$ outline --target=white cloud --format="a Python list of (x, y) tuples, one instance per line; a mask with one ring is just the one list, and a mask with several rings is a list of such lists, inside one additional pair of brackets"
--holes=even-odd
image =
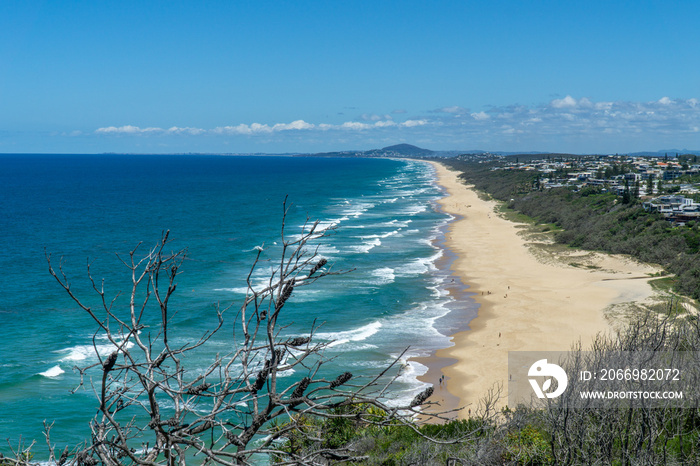
[(227, 126), (214, 128), (210, 132), (214, 134), (229, 135), (249, 135), (255, 133), (252, 127), (248, 125), (244, 124), (240, 124), (236, 126)]
[(378, 121), (374, 123), (374, 126), (379, 128), (383, 127), (387, 127), (398, 126), (396, 125), (398, 124), (391, 120), (388, 120), (384, 121)]
[(159, 132), (164, 132), (161, 128), (142, 128), (135, 126), (129, 125), (118, 127), (113, 126), (96, 129), (96, 133), (109, 134), (139, 134)]
[(460, 114), (468, 113), (468, 110), (462, 107), (458, 106), (447, 106), (449, 107), (444, 107), (433, 110), (432, 113), (448, 113), (453, 114), (462, 113)]
[(589, 108), (594, 106), (594, 105), (588, 98), (584, 97), (580, 99), (579, 99), (577, 103), (577, 106), (584, 108)]
[(504, 126), (502, 129), (503, 134), (511, 135), (512, 134), (521, 134), (525, 132), (522, 130), (516, 129), (512, 127), (510, 127)]
[(407, 127), (423, 126), (429, 122), (423, 119), (417, 120), (407, 120), (401, 123), (396, 123), (390, 116), (376, 118), (368, 118), (374, 123), (368, 123), (356, 121), (350, 121), (337, 125), (324, 123), (318, 124), (312, 124), (300, 119), (287, 123), (277, 123), (271, 126), (267, 124), (256, 123), (248, 124), (240, 124), (233, 126), (222, 126), (207, 130), (202, 128), (186, 127), (178, 127), (174, 126), (166, 130), (153, 127), (145, 128), (129, 125), (118, 127), (112, 126), (95, 129), (95, 134), (129, 134), (133, 135), (154, 134), (187, 135), (250, 135), (269, 134), (290, 131), (304, 131), (319, 130), (323, 131), (336, 130), (353, 130), (362, 131), (374, 128)]
[(315, 128), (315, 125), (308, 123), (303, 120), (296, 120), (292, 122), (287, 124), (275, 124), (271, 129), (273, 132), (276, 131), (303, 130), (309, 130)]
[(173, 126), (167, 130), (167, 133), (174, 134), (184, 134), (197, 135), (202, 134), (205, 132), (204, 130), (199, 128), (183, 127), (177, 127)]
[(159, 134), (157, 133), (166, 134), (184, 134), (197, 135), (206, 132), (205, 130), (199, 128), (185, 127), (178, 127), (174, 126), (167, 129), (156, 127), (141, 128), (137, 126), (129, 125), (118, 127), (112, 126), (99, 128), (94, 133), (101, 134)]
[[(444, 107), (440, 113), (430, 112), (426, 115), (405, 119), (379, 114), (364, 114), (356, 120), (341, 122), (308, 122), (302, 119), (276, 123), (243, 123), (206, 129), (186, 126), (173, 126), (166, 129), (155, 127), (141, 127), (133, 125), (99, 127), (94, 133), (103, 136), (131, 136), (207, 138), (226, 137), (254, 137), (265, 136), (267, 141), (274, 137), (295, 137), (297, 141), (319, 141), (332, 139), (338, 143), (351, 141), (368, 143), (379, 139), (411, 136), (412, 140), (438, 141), (435, 145), (451, 143), (453, 147), (478, 145), (496, 149), (502, 139), (514, 142), (532, 141), (531, 147), (558, 150), (547, 146), (547, 140), (570, 140), (582, 145), (567, 150), (580, 153), (595, 144), (599, 146), (611, 141), (630, 141), (639, 146), (642, 140), (654, 143), (683, 144), (683, 137), (696, 137), (700, 126), (700, 101), (696, 99), (673, 99), (666, 97), (651, 101), (594, 101), (587, 97), (577, 98), (568, 96), (537, 105), (513, 105), (489, 108), (483, 111), (458, 113), (459, 107)], [(686, 145), (691, 146), (697, 144), (690, 140)], [(624, 150), (616, 146), (614, 150)]]
[(364, 121), (373, 121), (373, 122), (385, 120), (390, 120), (392, 119), (391, 115), (364, 114), (360, 116), (360, 119)]
[[(644, 145), (647, 149), (662, 144), (684, 144), (697, 147), (697, 143), (684, 138), (700, 126), (700, 101), (696, 99), (677, 99), (663, 98), (653, 101), (594, 101), (589, 98), (578, 98), (569, 95), (538, 105), (514, 105), (490, 108), (486, 111), (457, 116), (445, 115), (428, 119), (428, 124), (440, 127), (441, 141), (446, 137), (458, 138), (471, 146), (477, 143), (485, 147), (502, 147), (502, 141), (509, 141), (513, 145), (529, 143), (529, 148), (555, 150), (549, 143), (553, 141), (566, 141), (573, 146), (566, 149), (575, 153), (584, 152), (594, 146), (598, 147), (617, 144), (613, 150), (622, 150), (620, 141), (635, 147)], [(525, 150), (525, 146), (521, 145), (514, 150)], [(511, 139), (498, 139), (496, 135)]]
[(428, 124), (427, 120), (422, 119), (420, 120), (408, 120), (400, 124), (400, 126), (407, 127), (411, 127), (422, 126)]
[(249, 128), (250, 130), (253, 134), (258, 133), (263, 133), (267, 134), (272, 132), (273, 130), (271, 127), (266, 124), (254, 123), (252, 123)]
[(366, 123), (356, 122), (346, 122), (339, 126), (343, 129), (358, 130), (364, 130), (368, 129), (372, 126)]
[(568, 94), (565, 98), (561, 99), (555, 99), (550, 102), (551, 106), (555, 108), (571, 108), (577, 106), (577, 102), (574, 98), (569, 95)]

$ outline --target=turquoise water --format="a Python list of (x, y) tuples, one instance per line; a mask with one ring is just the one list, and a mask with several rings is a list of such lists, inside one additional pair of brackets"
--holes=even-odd
[[(51, 439), (59, 446), (78, 443), (88, 435), (88, 424), (98, 405), (91, 389), (70, 393), (79, 383), (78, 373), (72, 368), (97, 362), (92, 346), (96, 324), (69, 299), (47, 271), (45, 250), (56, 264), (61, 258), (75, 293), (98, 305), (86, 279), (86, 264), (89, 259), (93, 276), (104, 280), (108, 294), (127, 289), (127, 271), (118, 260), (142, 241), (144, 251), (157, 242), (164, 230), (170, 230), (174, 248), (187, 248), (188, 256), (172, 303), (178, 314), (172, 334), (178, 342), (192, 341), (215, 322), (214, 303), (237, 306), (245, 291), (245, 279), (259, 245), (273, 258), (279, 244), (284, 196), (291, 205), (286, 223), (286, 234), (298, 234), (308, 218), (337, 229), (319, 242), (319, 250), (335, 270), (353, 270), (296, 291), (284, 310), (288, 335), (303, 335), (315, 321), (324, 323), (316, 338), (334, 342), (325, 355), (337, 358), (326, 367), (333, 377), (346, 369), (355, 374), (374, 374), (410, 345), (403, 372), (390, 395), (397, 400), (411, 397), (425, 385), (416, 378), (427, 370), (409, 357), (430, 355), (435, 349), (449, 346), (448, 336), (473, 315), (475, 307), (461, 300), (459, 307), (450, 294), (464, 287), (447, 271), (451, 255), (440, 246), (449, 217), (435, 203), (443, 194), (435, 183), (433, 168), (426, 163), (402, 160), (336, 158), (102, 155), (0, 155), (0, 325), (4, 332), (0, 346), (0, 439), (37, 439), (36, 452), (44, 452), (43, 421), (55, 422)], [(191, 364), (194, 371), (230, 339), (233, 313), (219, 336)], [(262, 266), (254, 276), (254, 281), (263, 281), (269, 270)]]

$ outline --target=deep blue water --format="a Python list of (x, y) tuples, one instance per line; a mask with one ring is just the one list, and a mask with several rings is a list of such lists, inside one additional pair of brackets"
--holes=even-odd
[[(450, 255), (439, 246), (449, 217), (438, 209), (436, 201), (442, 195), (429, 164), (412, 161), (336, 158), (107, 155), (0, 155), (0, 326), (3, 330), (0, 346), (0, 439), (36, 438), (39, 454), (43, 448), (42, 421), (54, 421), (53, 442), (60, 445), (77, 443), (88, 434), (87, 423), (98, 406), (91, 390), (68, 393), (77, 386), (78, 376), (72, 367), (97, 362), (91, 343), (96, 327), (93, 321), (71, 301), (48, 272), (45, 253), (50, 254), (55, 265), (61, 261), (75, 293), (98, 305), (86, 279), (86, 265), (90, 260), (93, 276), (104, 281), (109, 295), (128, 288), (126, 271), (115, 254), (125, 257), (141, 241), (143, 253), (158, 241), (164, 230), (170, 230), (174, 248), (187, 248), (187, 257), (172, 306), (179, 312), (173, 333), (182, 342), (199, 335), (215, 322), (213, 303), (237, 305), (245, 292), (245, 277), (255, 256), (255, 246), (263, 246), (272, 258), (279, 247), (284, 197), (290, 206), (285, 234), (297, 235), (308, 218), (337, 228), (332, 235), (319, 241), (319, 252), (338, 270), (354, 270), (347, 274), (329, 278), (296, 292), (284, 310), (290, 335), (302, 335), (315, 320), (324, 323), (317, 338), (336, 341), (327, 352), (337, 358), (327, 369), (333, 374), (346, 369), (356, 374), (373, 374), (410, 344), (409, 356), (425, 356), (449, 343), (445, 335), (454, 332), (474, 308), (458, 309), (447, 291), (453, 280), (445, 269)], [(412, 396), (423, 385), (416, 379), (426, 368), (409, 359), (392, 395), (397, 398)], [(267, 268), (263, 267), (254, 274), (254, 280), (264, 280)], [(209, 356), (215, 353), (224, 336), (213, 340)], [(195, 358), (191, 365), (205, 364)]]

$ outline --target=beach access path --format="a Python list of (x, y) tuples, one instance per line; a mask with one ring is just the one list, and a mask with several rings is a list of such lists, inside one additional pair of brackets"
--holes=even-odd
[(447, 196), (439, 201), (443, 209), (456, 217), (446, 234), (446, 246), (457, 255), (452, 267), (480, 306), (476, 317), (469, 324), (469, 329), (452, 336), (454, 346), (437, 352), (437, 356), (457, 360), (455, 364), (442, 368), (448, 392), (460, 399), (459, 405), (466, 408), (459, 413), (459, 417), (467, 417), (489, 390), (499, 383), (503, 386), (503, 397), (497, 405), (501, 407), (507, 403), (508, 351), (567, 351), (579, 339), (586, 348), (599, 332), (610, 332), (613, 322), (607, 319), (604, 310), (614, 304), (644, 300), (654, 294), (649, 282), (650, 275), (661, 271), (657, 267), (636, 262), (625, 257), (593, 253), (594, 264), (590, 265), (591, 253), (585, 252), (589, 267), (574, 266), (576, 250), (562, 260), (546, 260), (536, 256), (522, 233), (523, 226), (507, 220), (495, 213), (497, 202), (480, 198), (474, 190), (462, 183), (457, 173), (438, 163), (433, 163), (437, 171), (438, 182), (447, 192)]

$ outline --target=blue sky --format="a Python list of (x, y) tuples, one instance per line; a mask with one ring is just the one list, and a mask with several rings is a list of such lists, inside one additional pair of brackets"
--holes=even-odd
[(309, 152), (374, 148), (404, 142), (438, 150), (556, 151), (578, 153), (600, 153), (677, 148), (700, 149), (700, 1), (665, 1), (364, 1), (325, 1), (93, 2), (0, 2), (0, 152), (236, 152)]

